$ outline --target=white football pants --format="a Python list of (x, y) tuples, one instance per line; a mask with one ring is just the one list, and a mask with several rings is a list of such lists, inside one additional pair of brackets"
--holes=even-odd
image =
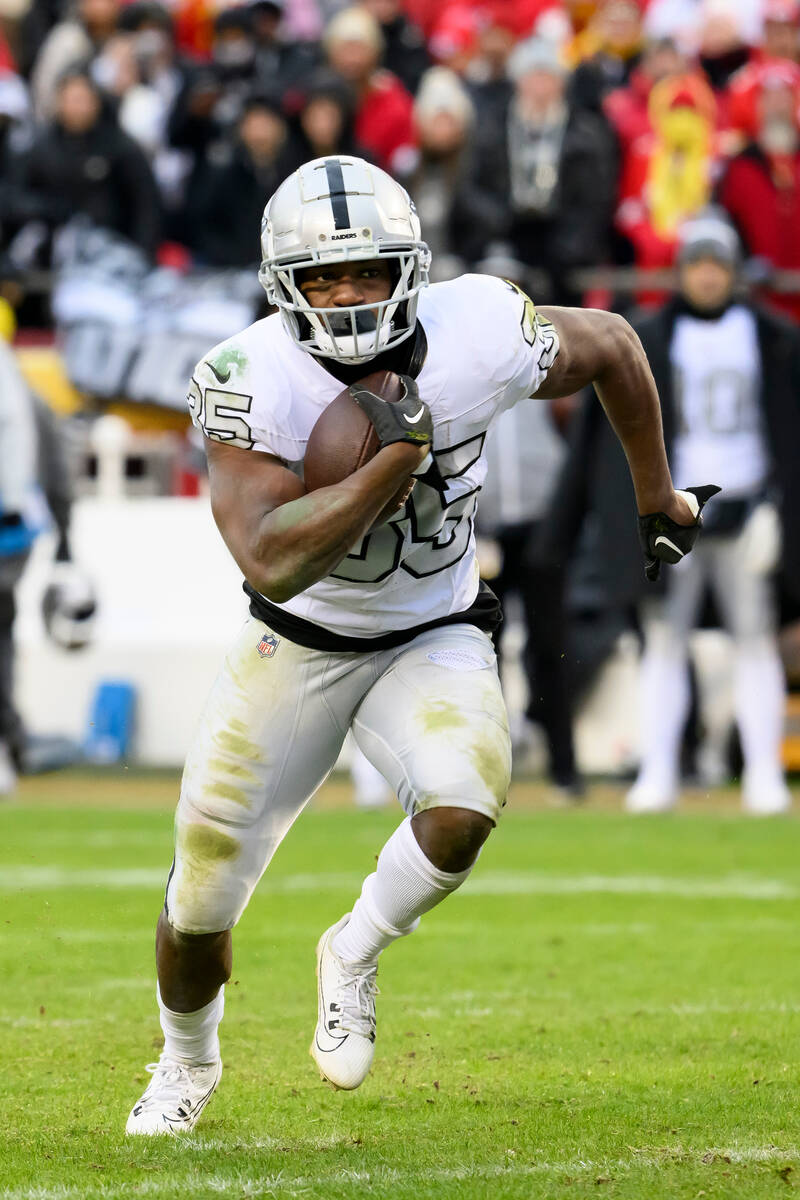
[(785, 680), (776, 645), (773, 587), (768, 576), (745, 568), (739, 537), (709, 536), (704, 540), (702, 534), (692, 553), (670, 571), (666, 599), (656, 603), (646, 619), (646, 647), (641, 670), (642, 761), (637, 784), (668, 795), (677, 787), (680, 744), (690, 702), (687, 663), (689, 637), (697, 622), (705, 584), (710, 585), (724, 625), (734, 640), (735, 664), (735, 712), (740, 734), (746, 774), (769, 785), (781, 781), (780, 749), (785, 705)]
[(228, 655), (207, 702), (186, 761), (176, 820), (175, 861), (167, 884), (166, 907), (171, 925), (186, 933), (216, 932), (232, 927), (240, 918), (258, 881), (286, 833), (334, 765), (349, 727), (362, 751), (386, 778), (409, 816), (441, 805), (477, 811), (496, 823), (506, 799), (511, 767), (510, 737), (490, 638), (470, 624), (453, 625), (432, 630), (397, 648), (373, 653), (332, 653), (306, 649), (280, 637), (273, 653), (262, 656), (264, 623), (250, 617)]

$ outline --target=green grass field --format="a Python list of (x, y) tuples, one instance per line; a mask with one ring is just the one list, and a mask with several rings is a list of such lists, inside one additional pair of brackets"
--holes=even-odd
[(798, 826), (795, 820), (756, 821), (739, 816), (732, 800), (689, 807), (670, 817), (633, 820), (618, 813), (618, 795), (606, 792), (575, 812), (537, 806), (534, 786), (518, 785), (509, 810), (465, 889), (425, 919), (418, 933), (392, 947), (381, 962), (378, 1045), (373, 1073), (356, 1094), (335, 1093), (320, 1083), (307, 1052), (315, 1017), (314, 947), (319, 933), (350, 905), (398, 813), (359, 813), (339, 803), (346, 789), (336, 784), (291, 832), (239, 927), (223, 1028), (224, 1080), (192, 1137), (181, 1140), (125, 1140), (121, 1130), (159, 1048), (152, 961), (153, 927), (169, 862), (173, 777), (68, 775), (27, 781), (18, 802), (0, 809), (1, 999), (0, 1197), (10, 1200), (110, 1197), (318, 1197), (327, 1200), (511, 1197), (730, 1198), (781, 1197), (800, 1186), (799, 1052), (800, 1006)]

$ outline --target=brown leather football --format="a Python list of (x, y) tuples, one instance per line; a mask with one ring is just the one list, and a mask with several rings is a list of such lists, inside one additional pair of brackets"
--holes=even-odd
[[(304, 479), (308, 492), (340, 482), (371, 460), (380, 448), (378, 436), (367, 415), (352, 398), (348, 389), (344, 389), (324, 410), (313, 427), (307, 445), (304, 461)], [(382, 370), (368, 375), (358, 381), (358, 385), (391, 402), (402, 399), (406, 389), (397, 374)], [(373, 526), (384, 522), (403, 505), (413, 486), (413, 481), (402, 486), (380, 513)]]

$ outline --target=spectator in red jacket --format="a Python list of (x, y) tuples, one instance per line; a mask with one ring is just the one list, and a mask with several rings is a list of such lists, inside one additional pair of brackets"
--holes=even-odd
[(384, 47), (384, 40), (378, 23), (369, 12), (356, 6), (342, 10), (330, 21), (323, 35), (323, 43), (331, 69), (351, 87), (356, 95), (355, 138), (377, 163), (397, 177), (407, 177), (417, 163), (416, 140), (413, 121), (413, 98), (399, 79), (390, 72), (380, 68)]
[(686, 59), (672, 40), (666, 38), (648, 44), (639, 63), (632, 73), (628, 85), (615, 89), (606, 95), (602, 105), (604, 114), (616, 133), (623, 158), (636, 139), (653, 131), (649, 107), (650, 94), (653, 87), (663, 79), (686, 72)]
[(782, 83), (800, 93), (800, 64), (788, 59), (761, 58), (755, 60), (736, 75), (729, 86), (727, 96), (727, 113), (731, 132), (739, 136), (739, 144), (735, 146), (736, 151), (743, 149), (747, 142), (756, 138), (758, 129), (758, 106), (762, 89)]
[[(731, 161), (719, 189), (719, 200), (729, 212), (738, 228), (748, 257), (762, 260), (767, 271), (778, 269), (800, 269), (800, 121), (798, 117), (799, 88), (787, 77), (772, 71), (762, 77), (756, 108), (758, 126), (755, 139)], [(783, 295), (767, 292), (771, 301), (800, 320), (800, 295)]]
[[(663, 79), (651, 89), (648, 105), (650, 131), (635, 139), (626, 155), (619, 191), (619, 205), (616, 219), (618, 231), (631, 245), (635, 264), (644, 267), (669, 267), (673, 261), (678, 231), (683, 222), (702, 210), (710, 200), (715, 158), (715, 132), (716, 106), (714, 96), (702, 74), (696, 72)], [(650, 301), (640, 296), (642, 303)]]

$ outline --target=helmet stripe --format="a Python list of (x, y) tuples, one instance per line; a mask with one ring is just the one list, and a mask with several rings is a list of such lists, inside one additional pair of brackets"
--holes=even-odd
[(325, 159), (325, 166), (330, 195), (331, 205), (335, 228), (342, 229), (350, 228), (350, 220), (341, 162), (337, 158)]

